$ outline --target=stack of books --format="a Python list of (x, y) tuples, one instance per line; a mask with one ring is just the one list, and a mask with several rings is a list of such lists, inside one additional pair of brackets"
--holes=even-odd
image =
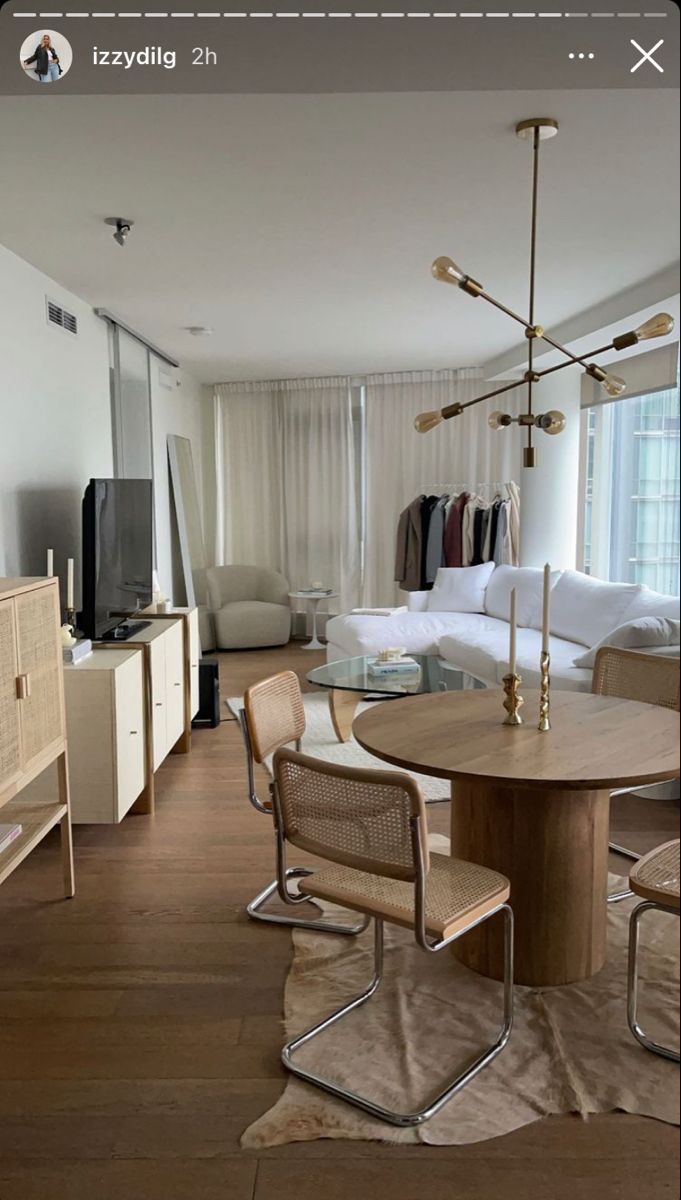
[(420, 672), (420, 667), (417, 661), (408, 656), (404, 656), (398, 659), (383, 661), (376, 659), (370, 660), (368, 664), (368, 671), (370, 675), (379, 676), (398, 676), (414, 674)]
[(0, 854), (10, 846), (21, 834), (23, 830), (22, 825), (18, 824), (13, 825), (7, 824), (0, 824)]
[(84, 638), (77, 641), (71, 647), (63, 647), (63, 660), (65, 664), (74, 665), (86, 658), (92, 653), (92, 643), (90, 639)]

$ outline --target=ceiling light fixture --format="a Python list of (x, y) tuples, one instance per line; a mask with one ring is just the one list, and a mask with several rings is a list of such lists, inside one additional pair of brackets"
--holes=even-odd
[[(536, 450), (533, 444), (533, 430), (539, 429), (550, 435), (560, 434), (566, 426), (565, 415), (555, 409), (543, 414), (535, 414), (535, 387), (543, 377), (571, 365), (579, 365), (615, 399), (626, 390), (626, 382), (589, 360), (593, 355), (599, 355), (611, 350), (620, 351), (647, 339), (665, 336), (673, 331), (674, 321), (668, 313), (656, 314), (635, 330), (615, 337), (609, 344), (583, 356), (574, 354), (547, 334), (543, 326), (535, 322), (535, 296), (539, 149), (541, 141), (554, 137), (558, 131), (558, 123), (555, 119), (542, 117), (520, 121), (515, 128), (516, 136), (532, 144), (533, 156), (530, 243), (528, 319), (510, 309), (487, 293), (482, 284), (469, 275), (450, 258), (441, 255), (432, 263), (432, 274), (437, 281), (458, 287), (473, 298), (481, 298), (523, 326), (527, 343), (527, 369), (521, 379), (502, 386), (464, 403), (453, 403), (440, 410), (420, 413), (413, 423), (418, 433), (428, 432), (443, 421), (459, 415), (466, 409), (492, 397), (526, 385), (526, 411), (516, 416), (497, 411), (487, 419), (491, 429), (498, 430), (515, 423), (528, 430), (523, 460), (524, 467), (534, 467), (536, 463)], [(535, 343), (539, 338), (566, 357), (566, 361), (540, 371), (534, 370)]]
[(115, 227), (115, 231), (112, 236), (118, 245), (122, 247), (126, 244), (127, 239), (134, 224), (134, 221), (128, 219), (113, 217), (109, 217), (104, 220), (107, 225)]

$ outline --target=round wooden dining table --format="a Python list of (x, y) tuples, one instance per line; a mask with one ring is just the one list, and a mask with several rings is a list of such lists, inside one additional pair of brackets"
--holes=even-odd
[[(551, 731), (537, 731), (539, 692), (524, 693), (523, 726), (504, 726), (503, 693), (497, 689), (416, 696), (399, 705), (379, 705), (360, 715), (352, 725), (356, 740), (373, 755), (405, 769), (452, 780), (451, 855), (498, 870), (511, 880), (511, 902), (516, 918), (516, 982), (530, 986), (560, 985), (588, 978), (603, 966), (606, 955), (610, 791), (672, 779), (680, 774), (678, 713), (657, 706), (585, 693), (558, 691), (551, 695)], [(503, 978), (503, 928), (497, 916), (455, 942), (455, 955), (473, 970), (496, 979)]]

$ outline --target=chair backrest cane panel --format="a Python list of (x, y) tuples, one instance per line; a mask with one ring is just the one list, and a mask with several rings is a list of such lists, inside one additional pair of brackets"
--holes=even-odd
[(301, 738), (305, 731), (305, 712), (298, 678), (293, 671), (284, 671), (260, 681), (248, 688), (245, 693), (244, 704), (252, 753), (256, 762), (262, 764), (270, 754), (282, 747)]
[(593, 674), (592, 691), (596, 694), (605, 695), (657, 705), (676, 711), (680, 709), (681, 677), (679, 659), (641, 653), (635, 651), (606, 646), (598, 651)]
[(680, 890), (680, 844), (678, 839), (657, 847), (637, 862), (630, 875), (630, 885), (635, 894), (650, 902), (660, 904), (677, 910), (681, 907)]
[(425, 805), (417, 783), (408, 776), (395, 772), (344, 767), (312, 758), (289, 749), (281, 749), (274, 755), (274, 774), (284, 837), (292, 844), (328, 860), (360, 870), (400, 880), (416, 881), (419, 855), (424, 873), (429, 867)]

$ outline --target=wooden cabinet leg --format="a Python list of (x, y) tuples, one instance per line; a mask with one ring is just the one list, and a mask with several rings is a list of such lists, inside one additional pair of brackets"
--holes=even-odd
[(329, 700), (330, 714), (335, 734), (340, 742), (348, 742), (352, 735), (352, 725), (360, 696), (357, 692), (339, 689), (331, 689), (329, 693)]
[(58, 759), (58, 787), (60, 803), (65, 804), (68, 810), (60, 823), (60, 828), (64, 889), (66, 898), (72, 898), (75, 893), (75, 881), (72, 832), (70, 812), (70, 801), (67, 754), (66, 750)]

